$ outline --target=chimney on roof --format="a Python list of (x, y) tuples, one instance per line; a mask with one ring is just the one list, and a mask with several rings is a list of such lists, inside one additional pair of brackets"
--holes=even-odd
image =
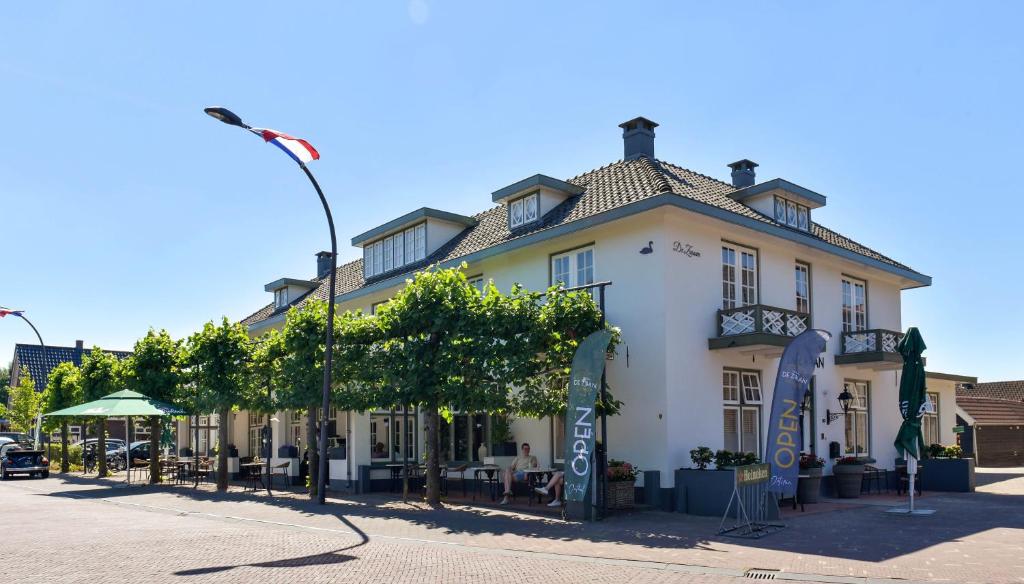
[(327, 251), (321, 251), (316, 254), (317, 260), (317, 277), (322, 278), (328, 276), (331, 270), (332, 258), (331, 252)]
[(631, 160), (643, 157), (654, 159), (654, 140), (655, 136), (654, 129), (658, 124), (643, 117), (638, 117), (618, 125), (623, 129), (624, 160)]
[(731, 177), (733, 186), (738, 189), (748, 187), (755, 184), (756, 174), (754, 169), (759, 164), (747, 159), (743, 159), (728, 165), (732, 170)]

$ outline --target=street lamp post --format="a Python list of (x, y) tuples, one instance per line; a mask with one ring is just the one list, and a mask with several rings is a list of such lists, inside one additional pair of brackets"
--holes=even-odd
[[(4, 307), (0, 307), (0, 318), (9, 315), (17, 316), (27, 323), (32, 329), (36, 335), (40, 345), (42, 353), (42, 358), (45, 370), (47, 365), (46, 348), (45, 344), (38, 330), (32, 322), (28, 318), (23, 315), (24, 311), (11, 309)], [(41, 424), (37, 424), (35, 435), (36, 447), (40, 441)]]
[[(329, 409), (333, 345), (333, 332), (335, 305), (335, 277), (337, 257), (337, 243), (333, 217), (328, 203), (319, 184), (302, 159), (295, 154), (288, 146), (284, 146), (279, 140), (282, 135), (265, 130), (256, 129), (244, 123), (239, 116), (223, 107), (209, 107), (204, 109), (205, 113), (227, 124), (240, 127), (262, 137), (266, 141), (273, 141), (294, 159), (313, 185), (321, 201), (329, 225), (331, 244), (331, 268), (329, 276), (328, 307), (326, 341), (324, 360), (324, 370), (319, 434), (317, 496), (319, 505), (325, 503), (325, 494), (327, 463), (327, 417)], [(315, 159), (319, 157), (312, 148), (305, 144), (308, 150), (312, 150), (313, 156), (309, 159)]]

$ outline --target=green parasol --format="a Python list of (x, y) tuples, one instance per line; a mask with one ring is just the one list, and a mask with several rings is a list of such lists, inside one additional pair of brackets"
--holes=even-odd
[(184, 415), (184, 411), (172, 405), (156, 400), (151, 399), (144, 395), (130, 390), (123, 390), (108, 395), (94, 401), (44, 414), (44, 417), (106, 417), (151, 416)]
[(926, 375), (921, 354), (927, 348), (916, 326), (910, 327), (897, 347), (904, 360), (900, 382), (899, 397), (899, 407), (903, 420), (894, 443), (897, 451), (903, 454), (907, 462), (907, 472), (909, 479), (909, 508), (889, 509), (892, 512), (924, 515), (934, 513), (934, 510), (915, 510), (914, 505), (915, 478), (917, 473), (918, 461), (921, 457), (924, 445), (921, 429), (924, 410), (926, 403)]

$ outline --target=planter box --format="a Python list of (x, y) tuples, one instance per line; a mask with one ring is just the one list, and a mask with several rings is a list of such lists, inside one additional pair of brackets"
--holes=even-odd
[(696, 515), (720, 517), (724, 515), (732, 495), (735, 484), (735, 470), (714, 470), (676, 469), (675, 474), (676, 504), (676, 512)]
[(606, 500), (607, 508), (612, 509), (632, 509), (635, 503), (635, 481), (609, 481), (606, 486)]
[(861, 464), (847, 464), (845, 465), (837, 464), (833, 466), (833, 472), (835, 479), (837, 494), (839, 498), (859, 498), (863, 480), (863, 476), (865, 465)]
[(812, 468), (801, 470), (800, 473), (809, 476), (799, 478), (798, 483), (797, 495), (798, 499), (801, 503), (818, 503), (822, 479), (822, 468)]
[(932, 491), (963, 492), (973, 492), (976, 486), (975, 477), (975, 460), (970, 458), (952, 459), (934, 458), (936, 459), (926, 459), (920, 462), (920, 477), (922, 489)]

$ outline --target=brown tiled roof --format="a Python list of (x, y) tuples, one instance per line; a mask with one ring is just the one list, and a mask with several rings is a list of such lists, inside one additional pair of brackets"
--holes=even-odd
[(977, 397), (999, 399), (1024, 402), (1024, 380), (1019, 380), (1015, 381), (1008, 381), (977, 383), (970, 387), (957, 386), (957, 396), (958, 400), (962, 397)]
[(957, 395), (957, 405), (963, 408), (975, 421), (976, 425), (1024, 425), (1024, 402), (978, 397), (962, 397)]
[[(404, 272), (409, 273), (423, 266), (453, 260), (534, 233), (583, 219), (661, 194), (672, 193), (768, 224), (779, 225), (773, 218), (727, 196), (736, 189), (730, 184), (666, 162), (642, 158), (616, 162), (580, 175), (566, 181), (586, 189), (582, 194), (571, 197), (549, 212), (539, 224), (509, 231), (506, 205), (497, 206), (474, 216), (479, 224), (467, 228), (419, 264), (407, 266)], [(816, 223), (812, 223), (810, 236), (872, 259), (906, 270), (910, 268)], [(336, 295), (353, 291), (365, 285), (361, 258), (339, 267), (337, 271)], [(275, 310), (271, 303), (241, 321), (247, 325), (259, 322), (283, 310)], [(291, 305), (300, 306), (312, 297), (327, 299), (327, 284), (325, 278), (315, 291), (297, 299)], [(370, 280), (387, 279), (403, 272), (396, 272)]]

